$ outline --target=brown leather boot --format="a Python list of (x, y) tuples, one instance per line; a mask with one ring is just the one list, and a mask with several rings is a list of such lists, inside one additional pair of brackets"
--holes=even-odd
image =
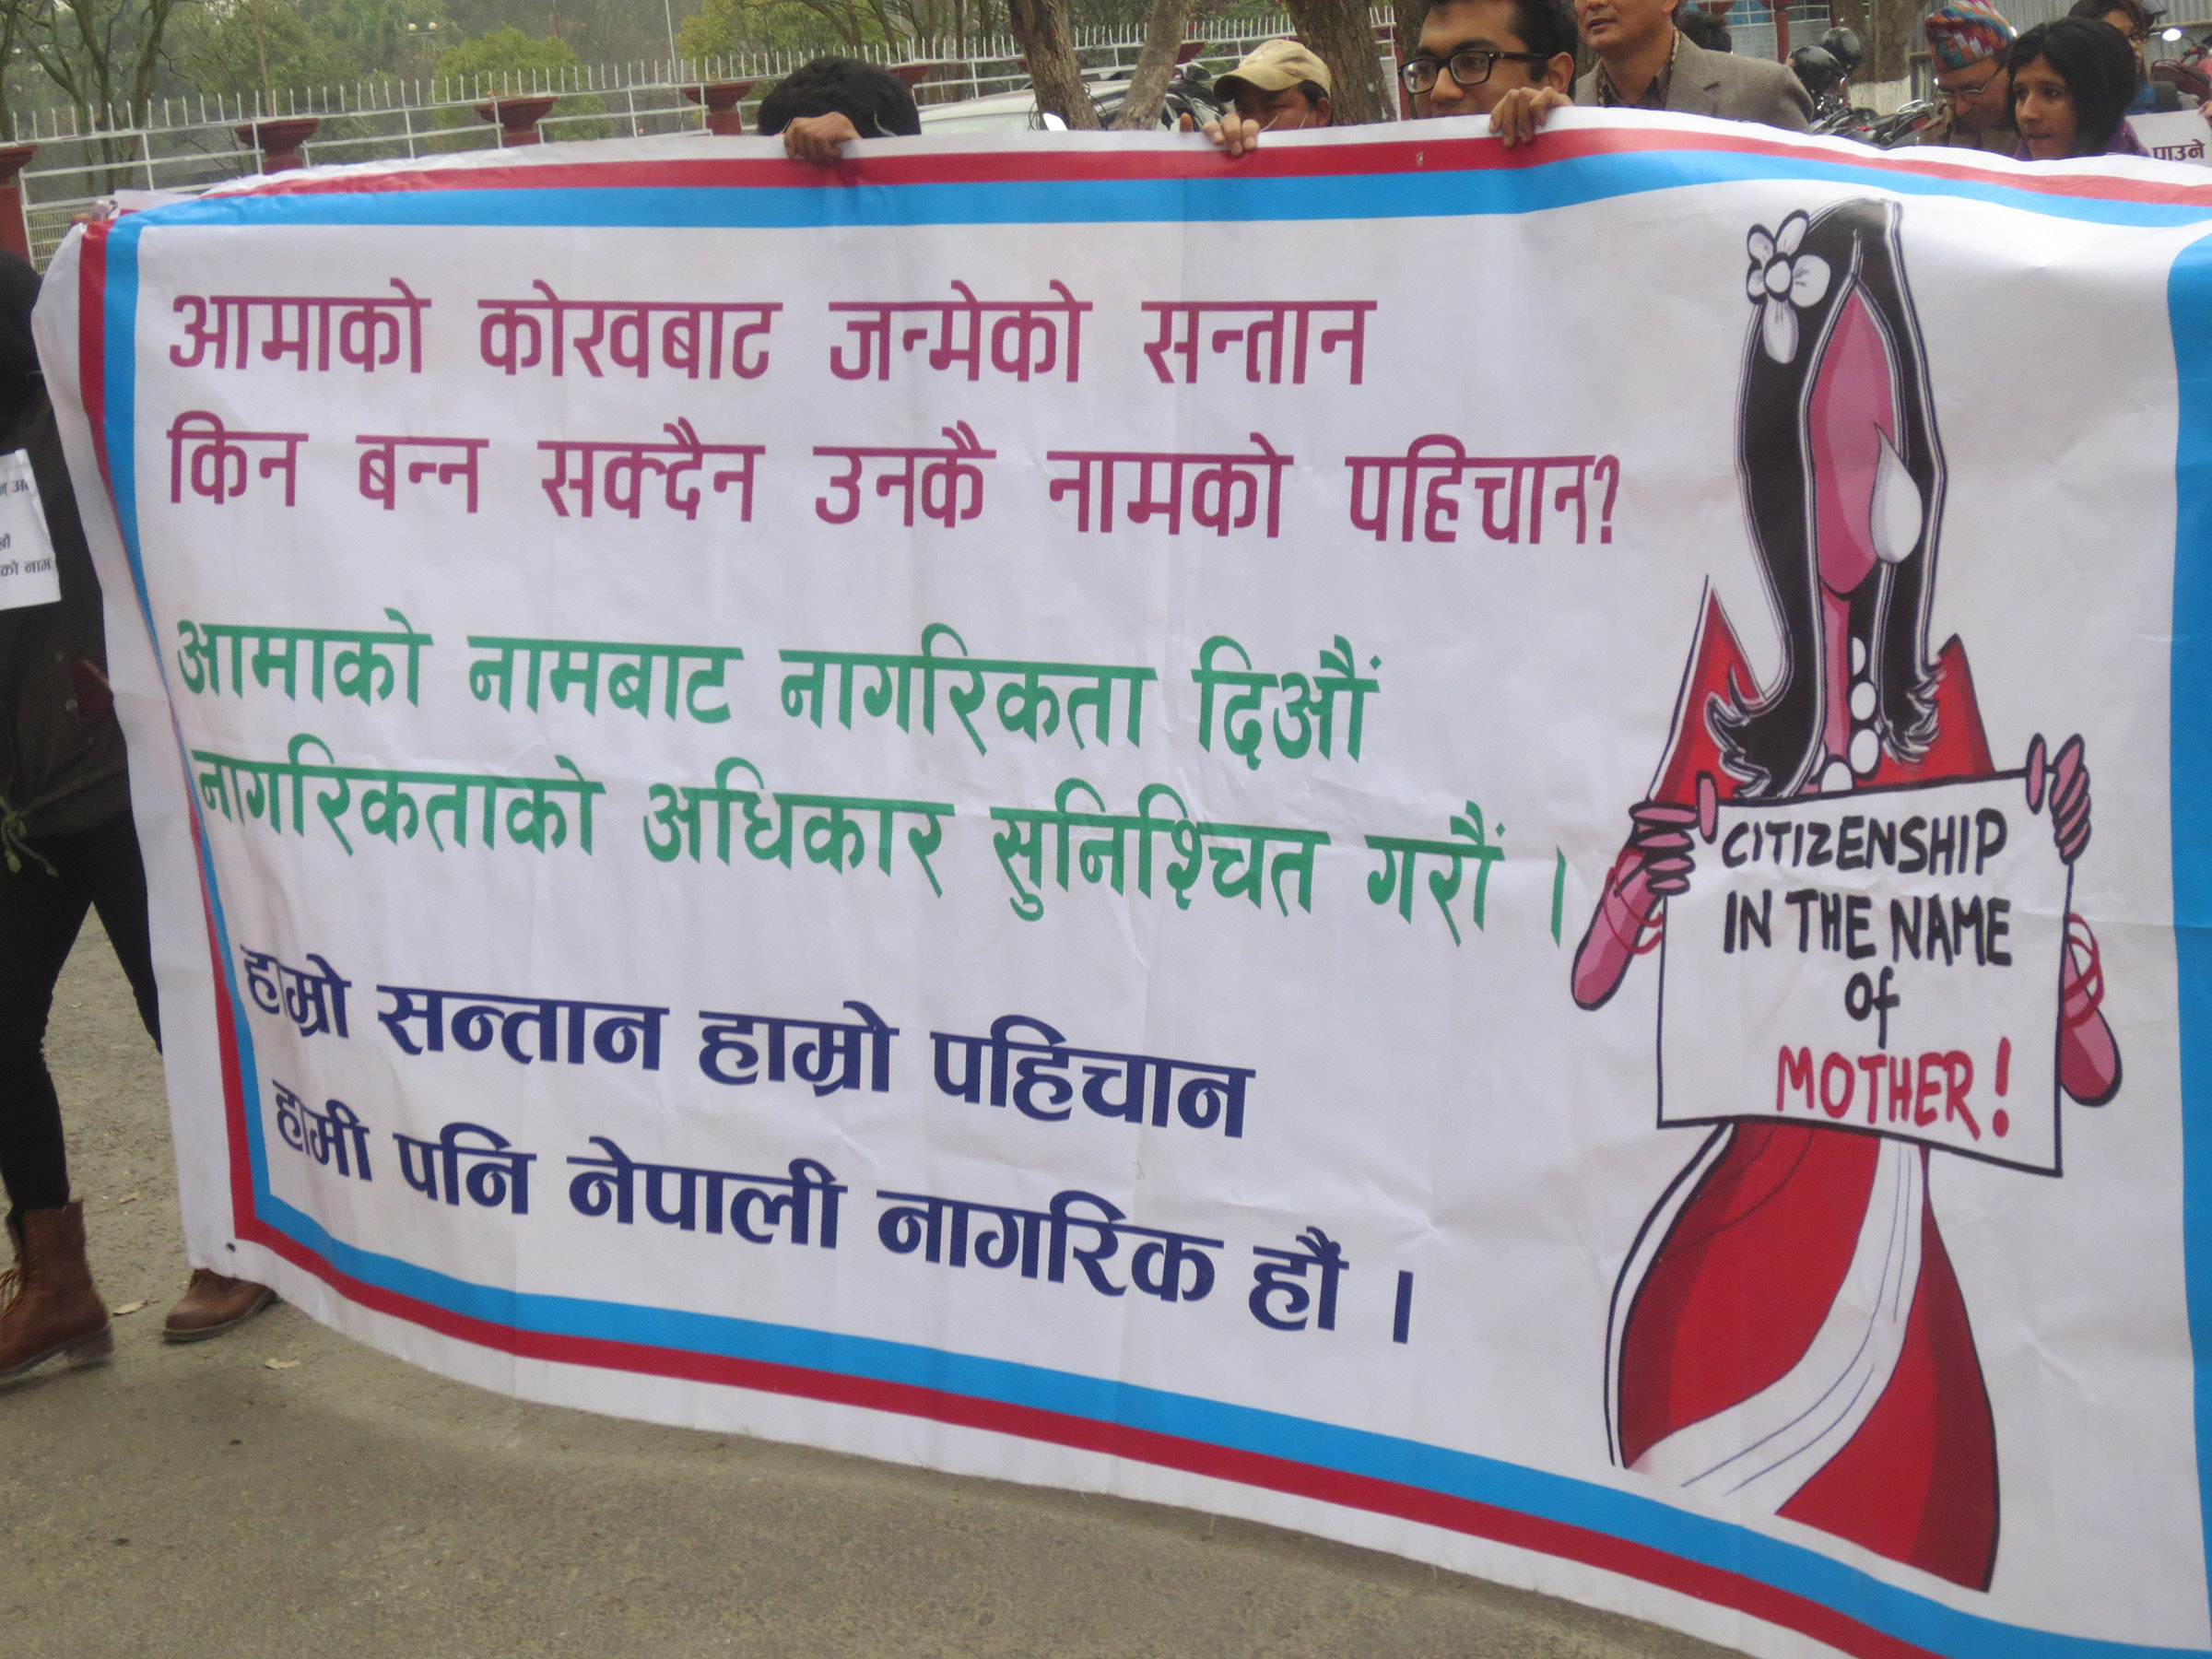
[(112, 1351), (112, 1338), (107, 1308), (94, 1287), (87, 1259), (81, 1202), (62, 1207), (22, 1212), (16, 1233), (18, 1266), (0, 1275), (0, 1382), (15, 1379), (51, 1359), (65, 1355), (74, 1365), (103, 1362)]
[(164, 1340), (173, 1343), (197, 1341), (219, 1335), (265, 1309), (275, 1299), (274, 1289), (244, 1279), (222, 1276), (204, 1267), (193, 1270), (186, 1292), (165, 1318)]

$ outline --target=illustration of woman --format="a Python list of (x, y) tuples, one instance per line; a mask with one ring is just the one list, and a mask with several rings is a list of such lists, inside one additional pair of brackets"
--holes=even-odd
[[(1927, 1194), (1927, 1147), (1841, 1126), (1749, 1119), (1716, 1128), (1647, 1217), (1615, 1290), (1608, 1346), (1608, 1418), (1617, 1462), (1693, 1491), (1810, 1525), (1961, 1585), (1986, 1589), (1996, 1555), (1998, 1497), (1994, 1421), (1967, 1313)], [(1781, 669), (1760, 688), (1718, 603), (1709, 597), (1680, 698), (1670, 750), (1607, 881), (1573, 964), (1573, 996), (1587, 1010), (1607, 1002), (1637, 956), (1657, 945), (1666, 898), (1688, 889), (1694, 838), (1722, 799), (1774, 801), (1857, 788), (1994, 776), (1963, 647), (1955, 637), (1930, 661), (1926, 642), (1945, 481), (1921, 338), (1903, 274), (1894, 205), (1862, 200), (1750, 232), (1748, 289), (1755, 308), (1738, 415), (1739, 462), (1752, 533), (1782, 630)], [(2100, 1105), (2118, 1092), (2121, 1059), (2105, 1018), (2094, 937), (2069, 917), (2057, 1036), (2060, 1085), (2077, 1102)], [(2072, 865), (2089, 841), (2089, 778), (2078, 736), (2049, 759), (2036, 738), (2026, 775), (2030, 811), (2047, 806), (2061, 858)]]

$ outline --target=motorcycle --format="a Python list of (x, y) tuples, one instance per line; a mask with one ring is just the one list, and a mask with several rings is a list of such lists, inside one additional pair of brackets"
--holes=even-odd
[(1875, 118), (1865, 129), (1863, 141), (1879, 148), (1891, 148), (1906, 143), (1931, 125), (1943, 112), (1942, 103), (1930, 100), (1915, 100), (1902, 105), (1889, 115)]
[(1210, 122), (1219, 119), (1222, 110), (1214, 94), (1215, 75), (1194, 59), (1182, 65), (1163, 97), (1159, 124), (1171, 129), (1177, 127), (1182, 115), (1190, 115), (1193, 126), (1201, 128)]
[[(1181, 65), (1164, 93), (1157, 124), (1171, 130), (1178, 128), (1182, 116), (1189, 115), (1194, 130), (1219, 119), (1221, 109), (1212, 91), (1216, 74), (1194, 59)], [(1115, 71), (1116, 79), (1090, 88), (1093, 104), (1103, 125), (1111, 127), (1128, 91), (1127, 71)]]
[(1854, 30), (1837, 26), (1825, 31), (1817, 45), (1796, 48), (1787, 62), (1813, 101), (1813, 132), (1871, 143), (1866, 135), (1878, 119), (1870, 108), (1852, 104), (1850, 77), (1864, 63), (1864, 49)]
[(2212, 58), (2212, 24), (2198, 23), (2182, 27), (2169, 27), (2161, 32), (2160, 39), (2168, 44), (2185, 42), (2178, 56), (2152, 64), (2149, 73), (2151, 79), (2173, 84), (2185, 107), (2197, 105), (2212, 96), (2212, 68), (2206, 65)]
[(1937, 100), (1915, 99), (1886, 116), (1851, 101), (1850, 77), (1864, 63), (1864, 50), (1854, 31), (1840, 27), (1828, 29), (1817, 45), (1793, 51), (1789, 64), (1815, 102), (1813, 131), (1886, 149), (1907, 143), (1938, 119), (1944, 106)]

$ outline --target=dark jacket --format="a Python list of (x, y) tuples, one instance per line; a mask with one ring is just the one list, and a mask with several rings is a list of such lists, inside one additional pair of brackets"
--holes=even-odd
[[(1792, 72), (1781, 64), (1704, 50), (1685, 37), (1677, 39), (1665, 107), (1666, 111), (1770, 124), (1790, 131), (1804, 132), (1810, 130), (1811, 100), (1803, 85)], [(1596, 68), (1576, 81), (1572, 101), (1584, 106), (1599, 105)]]
[(53, 546), (62, 597), (58, 603), (0, 611), (0, 847), (11, 849), (21, 838), (63, 835), (93, 829), (129, 806), (124, 739), (106, 690), (101, 594), (72, 492), (53, 411), (37, 371), (29, 327), (38, 280), (20, 261), (0, 254), (0, 453), (28, 450)]

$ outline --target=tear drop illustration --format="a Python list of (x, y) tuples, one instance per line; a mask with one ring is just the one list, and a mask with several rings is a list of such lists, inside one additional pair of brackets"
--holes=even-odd
[(1878, 558), (1893, 565), (1910, 556), (1920, 539), (1925, 509), (1921, 491), (1886, 434), (1880, 434), (1881, 448), (1870, 505), (1870, 537)]

